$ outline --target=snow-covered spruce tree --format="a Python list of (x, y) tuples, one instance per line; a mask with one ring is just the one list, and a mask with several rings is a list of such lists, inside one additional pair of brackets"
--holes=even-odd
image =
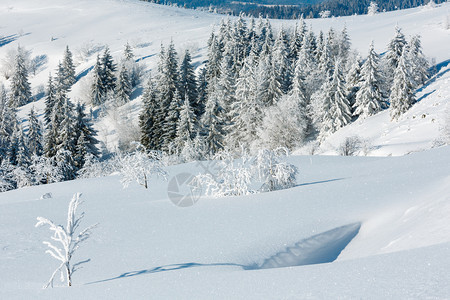
[(254, 56), (249, 56), (246, 59), (237, 79), (236, 86), (236, 100), (232, 107), (234, 117), (232, 121), (233, 123), (227, 138), (226, 144), (229, 149), (235, 149), (241, 144), (244, 148), (248, 149), (252, 143), (257, 137), (256, 129), (260, 126), (262, 119), (262, 106), (256, 97), (256, 93), (255, 66)]
[(120, 106), (129, 102), (130, 100), (131, 90), (131, 84), (130, 77), (126, 68), (124, 64), (121, 65), (119, 73), (115, 90), (115, 97), (116, 103), (119, 107)]
[(163, 179), (167, 179), (167, 174), (161, 161), (161, 157), (160, 152), (155, 151), (151, 151), (145, 152), (138, 149), (136, 152), (128, 154), (120, 158), (120, 172), (122, 176), (122, 180), (121, 181), (124, 187), (127, 187), (131, 182), (135, 181), (139, 184), (143, 186), (147, 189), (148, 187), (148, 181), (152, 175), (153, 176), (162, 177)]
[(419, 35), (414, 35), (409, 42), (409, 46), (408, 59), (411, 63), (411, 68), (412, 74), (414, 81), (416, 87), (421, 85), (425, 83), (425, 82), (429, 77), (429, 71), (428, 73), (429, 66), (428, 62), (425, 57), (422, 51), (421, 41)]
[(200, 133), (202, 137), (205, 148), (205, 151), (208, 156), (212, 156), (216, 153), (220, 151), (224, 146), (225, 128), (226, 125), (224, 111), (222, 105), (218, 100), (214, 92), (213, 94), (209, 94), (207, 101), (204, 114), (202, 115)]
[(206, 72), (207, 71), (205, 68), (201, 68), (198, 74), (197, 81), (197, 87), (198, 95), (197, 99), (196, 104), (193, 108), (196, 115), (198, 121), (200, 119), (204, 112), (207, 96), (207, 91), (208, 85), (207, 81)]
[(143, 105), (142, 110), (139, 116), (139, 125), (141, 132), (141, 136), (140, 141), (143, 146), (148, 150), (154, 150), (159, 149), (159, 143), (160, 143), (158, 131), (160, 125), (157, 121), (157, 116), (160, 111), (157, 101), (156, 89), (155, 88), (154, 83), (151, 77), (149, 77), (147, 84), (145, 87), (144, 92), (142, 98)]
[[(268, 68), (264, 72), (268, 72), (268, 77), (267, 92), (258, 99), (262, 101), (263, 105), (268, 106), (273, 105), (280, 98), (283, 93), (282, 88), (282, 79), (278, 69), (274, 67), (272, 54), (270, 53), (265, 55), (261, 55), (261, 59), (260, 62), (262, 68), (265, 65)], [(255, 88), (255, 92), (257, 92)]]
[[(220, 73), (220, 65), (222, 58), (222, 53), (221, 51), (219, 41), (218, 43), (217, 38), (213, 32), (211, 35), (209, 48), (208, 49), (208, 59), (206, 65), (206, 78), (208, 82), (209, 85), (211, 86), (214, 81), (219, 77)], [(235, 59), (235, 57), (232, 58)]]
[(371, 1), (369, 6), (368, 9), (367, 15), (372, 16), (378, 13), (378, 4), (376, 2), (372, 1)]
[(11, 80), (10, 93), (10, 98), (9, 105), (14, 108), (19, 107), (31, 102), (31, 89), (30, 84), (28, 81), (28, 72), (22, 52), (20, 46), (19, 47), (15, 59), (15, 63), (13, 72)]
[(75, 108), (74, 127), (75, 136), (74, 139), (76, 143), (74, 159), (76, 168), (81, 169), (84, 165), (87, 156), (89, 155), (94, 157), (98, 157), (100, 153), (96, 145), (100, 142), (96, 139), (97, 131), (93, 127), (92, 121), (88, 117), (85, 111), (85, 105), (78, 102)]
[(381, 110), (383, 99), (381, 88), (381, 81), (378, 63), (379, 59), (377, 53), (375, 52), (373, 42), (370, 45), (368, 56), (361, 69), (361, 77), (360, 88), (356, 94), (356, 97), (354, 107), (354, 115), (364, 119), (377, 113)]
[(42, 143), (43, 139), (42, 132), (42, 127), (37, 117), (33, 107), (30, 111), (28, 115), (28, 122), (29, 124), (27, 136), (28, 138), (28, 147), (31, 155), (35, 155), (39, 156), (43, 154), (43, 147)]
[(97, 55), (97, 59), (93, 69), (92, 72), (92, 81), (90, 93), (91, 95), (91, 102), (93, 106), (97, 106), (101, 105), (104, 101), (106, 94), (106, 89), (104, 85), (103, 78), (103, 70), (101, 62), (100, 57), (101, 56)]
[(223, 110), (224, 121), (228, 127), (231, 124), (233, 116), (231, 113), (232, 111), (232, 106), (235, 101), (235, 80), (231, 65), (229, 64), (230, 56), (224, 56), (221, 63), (220, 72), (220, 76), (216, 83), (214, 88), (213, 95), (221, 106)]
[(110, 91), (112, 92), (115, 90), (116, 84), (117, 79), (115, 75), (116, 69), (116, 65), (114, 62), (113, 58), (110, 53), (109, 47), (107, 46), (106, 46), (100, 61), (101, 61), (101, 77), (102, 83), (106, 93)]
[(408, 56), (408, 47), (404, 47), (403, 52), (401, 56), (394, 74), (394, 80), (390, 97), (390, 105), (389, 109), (392, 120), (399, 119), (400, 115), (407, 111), (416, 101), (414, 93), (414, 79), (411, 73), (411, 65), (409, 65)]
[(7, 160), (8, 156), (9, 149), (11, 148), (11, 139), (15, 127), (17, 122), (16, 109), (9, 106), (7, 94), (4, 86), (0, 83), (0, 161)]
[(355, 60), (351, 66), (349, 71), (347, 74), (345, 82), (346, 82), (345, 86), (348, 100), (351, 108), (352, 114), (354, 113), (354, 107), (356, 100), (356, 94), (358, 91), (360, 87), (361, 77), (361, 67), (362, 63), (360, 57), (358, 56)]
[(337, 59), (334, 69), (332, 84), (335, 88), (334, 97), (332, 104), (332, 115), (334, 119), (334, 132), (341, 128), (347, 125), (351, 121), (352, 115), (350, 104), (348, 100), (345, 87), (345, 83), (342, 72), (342, 67), (341, 62)]
[(198, 95), (197, 92), (197, 81), (195, 76), (194, 67), (192, 64), (191, 56), (189, 50), (185, 50), (184, 55), (181, 61), (179, 73), (179, 87), (180, 95), (186, 95), (188, 98), (189, 104), (194, 110), (198, 111), (198, 108), (196, 108)]
[(48, 126), (51, 122), (53, 109), (56, 99), (55, 101), (56, 93), (56, 87), (55, 87), (51, 73), (50, 72), (47, 87), (45, 93), (46, 93), (45, 98), (44, 122), (45, 126)]
[(11, 146), (9, 158), (12, 164), (18, 166), (22, 166), (27, 169), (30, 161), (30, 153), (29, 151), (26, 137), (24, 135), (22, 125), (17, 123), (14, 130), (11, 140)]
[(301, 51), (300, 49), (298, 60), (302, 62), (303, 66), (303, 69), (305, 76), (307, 96), (310, 97), (314, 92), (318, 90), (322, 82), (316, 80), (316, 74), (318, 71), (317, 61), (314, 54), (316, 50), (315, 47), (315, 41), (314, 36), (312, 32), (307, 32), (304, 37), (302, 44)]
[(387, 52), (385, 56), (385, 74), (386, 80), (388, 87), (385, 91), (389, 94), (393, 81), (394, 74), (397, 67), (404, 48), (407, 43), (404, 35), (402, 32), (400, 27), (396, 26), (395, 29), (395, 35), (390, 41), (387, 48)]
[(344, 27), (340, 34), (339, 41), (339, 53), (337, 57), (341, 60), (341, 61), (344, 68), (345, 70), (347, 66), (350, 53), (351, 45), (350, 38), (348, 34), (346, 25), (344, 25)]
[(64, 81), (64, 84), (67, 91), (71, 89), (72, 85), (76, 82), (75, 69), (73, 62), (72, 53), (69, 49), (68, 45), (66, 47), (62, 64)]
[(122, 65), (123, 64), (128, 72), (128, 73), (130, 80), (131, 88), (133, 88), (137, 86), (140, 80), (142, 73), (142, 67), (136, 62), (134, 54), (132, 48), (128, 42), (127, 42), (124, 48)]
[(292, 80), (292, 73), (290, 57), (289, 46), (289, 41), (287, 33), (281, 28), (273, 46), (273, 51), (272, 66), (274, 70), (278, 71), (280, 81), (281, 85), (280, 87), (283, 94), (287, 94), (291, 88)]
[(186, 146), (186, 144), (193, 145), (193, 140), (198, 132), (197, 127), (197, 120), (195, 119), (195, 115), (190, 105), (188, 95), (186, 94), (182, 103), (180, 114), (176, 127), (176, 135), (173, 144), (176, 153), (180, 154)]
[(162, 150), (168, 152), (169, 150), (169, 145), (171, 145), (174, 140), (176, 136), (177, 130), (177, 123), (180, 117), (180, 111), (182, 104), (182, 100), (177, 89), (174, 94), (173, 98), (168, 108), (167, 113), (162, 128), (163, 133), (161, 137), (162, 145), (161, 144)]
[(92, 225), (83, 230), (79, 230), (80, 223), (84, 217), (84, 212), (78, 215), (77, 212), (78, 207), (83, 203), (80, 199), (81, 197), (81, 193), (75, 193), (69, 204), (68, 210), (66, 227), (61, 225), (57, 225), (51, 220), (41, 217), (37, 217), (36, 227), (48, 225), (53, 234), (51, 238), (54, 243), (46, 241), (42, 242), (50, 248), (46, 252), (56, 259), (61, 262), (48, 281), (44, 288), (53, 287), (53, 280), (59, 271), (61, 274), (61, 280), (66, 282), (67, 286), (72, 286), (72, 275), (79, 269), (81, 265), (90, 261), (89, 259), (74, 263), (72, 258), (79, 246), (91, 236), (92, 231), (98, 224)]
[(8, 159), (3, 159), (0, 164), (0, 192), (5, 192), (13, 189), (17, 187), (13, 179), (12, 173), (15, 168), (9, 161)]

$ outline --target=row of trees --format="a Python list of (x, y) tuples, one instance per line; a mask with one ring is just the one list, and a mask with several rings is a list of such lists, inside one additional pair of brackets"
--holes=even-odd
[(68, 96), (68, 92), (76, 81), (74, 65), (72, 59), (72, 54), (67, 46), (65, 51), (63, 61), (58, 64), (57, 73), (55, 79), (50, 75), (47, 87), (45, 101), (45, 110), (43, 116), (43, 125), (33, 107), (28, 114), (28, 128), (24, 129), (16, 114), (17, 107), (29, 102), (31, 93), (29, 84), (23, 84), (27, 79), (27, 71), (21, 67), (23, 59), (19, 53), (16, 58), (16, 66), (11, 81), (11, 90), (8, 95), (3, 85), (0, 92), (0, 112), (2, 116), (0, 126), (0, 171), (1, 175), (0, 190), (6, 190), (29, 185), (42, 184), (64, 180), (74, 179), (78, 171), (82, 169), (88, 157), (97, 157), (99, 153), (97, 148), (96, 131), (92, 128), (92, 123), (85, 111), (85, 105), (78, 103), (74, 105)]
[(260, 18), (256, 23), (253, 19), (247, 24), (242, 17), (234, 21), (224, 20), (217, 32), (213, 32), (208, 42), (208, 59), (205, 66), (195, 74), (189, 51), (185, 51), (179, 61), (173, 44), (161, 49), (157, 74), (147, 82), (143, 97), (143, 110), (140, 116), (141, 142), (146, 148), (181, 154), (188, 160), (207, 157), (225, 148), (238, 151), (241, 146), (248, 149), (286, 147), (291, 149), (315, 138), (320, 140), (358, 118), (365, 118), (389, 107), (393, 119), (397, 118), (415, 102), (414, 89), (426, 81), (428, 65), (421, 49), (420, 38), (414, 35), (408, 43), (400, 28), (396, 28), (395, 35), (389, 44), (387, 53), (381, 58), (375, 51), (372, 42), (367, 58), (362, 59), (350, 49), (350, 39), (345, 28), (340, 32), (331, 29), (326, 33), (320, 32), (317, 36), (301, 21), (291, 32), (281, 28), (275, 38), (269, 20)]

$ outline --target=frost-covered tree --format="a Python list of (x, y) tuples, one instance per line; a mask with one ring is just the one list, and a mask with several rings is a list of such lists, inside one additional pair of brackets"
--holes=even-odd
[(189, 50), (185, 50), (184, 56), (181, 61), (179, 73), (179, 89), (180, 95), (185, 95), (188, 97), (189, 105), (196, 110), (199, 108), (194, 108), (197, 104), (197, 96), (198, 98), (197, 89), (197, 81), (195, 75), (194, 68)]
[(67, 218), (67, 222), (66, 226), (59, 225), (48, 219), (41, 217), (37, 217), (36, 227), (48, 225), (53, 234), (51, 238), (53, 242), (44, 241), (43, 243), (49, 248), (46, 252), (56, 259), (61, 262), (52, 275), (44, 288), (53, 287), (53, 281), (58, 272), (60, 272), (62, 281), (65, 281), (68, 287), (72, 285), (72, 275), (79, 269), (81, 265), (90, 261), (89, 259), (73, 263), (73, 257), (76, 251), (82, 243), (86, 241), (91, 235), (92, 231), (96, 226), (96, 224), (88, 227), (83, 230), (79, 230), (80, 223), (84, 217), (84, 212), (77, 214), (78, 207), (83, 203), (80, 199), (81, 197), (81, 193), (75, 193), (69, 204)]
[(203, 142), (206, 149), (205, 150), (206, 154), (211, 156), (223, 149), (224, 145), (225, 130), (226, 124), (224, 111), (222, 105), (218, 100), (218, 98), (214, 93), (209, 95), (206, 105), (204, 114), (202, 116), (201, 123), (201, 134), (203, 138)]
[(190, 105), (188, 95), (186, 94), (180, 111), (180, 115), (176, 127), (176, 136), (173, 142), (175, 149), (175, 153), (181, 153), (184, 148), (185, 148), (186, 144), (193, 144), (193, 140), (195, 137), (198, 131), (196, 127), (197, 122), (195, 118), (195, 115)]
[(55, 157), (50, 158), (45, 156), (41, 156), (33, 155), (31, 158), (31, 162), (29, 168), (31, 172), (33, 179), (34, 184), (46, 184), (58, 182), (62, 181), (64, 177), (62, 171), (61, 166), (57, 164)]
[(140, 143), (148, 150), (154, 150), (159, 149), (159, 137), (160, 135), (159, 128), (161, 125), (158, 121), (157, 115), (160, 113), (159, 106), (157, 102), (156, 90), (154, 84), (151, 77), (150, 77), (146, 86), (142, 97), (143, 105), (141, 113), (139, 116), (139, 125), (141, 133)]
[(411, 73), (411, 65), (409, 65), (408, 56), (408, 47), (404, 47), (403, 52), (401, 56), (394, 74), (394, 80), (390, 96), (390, 115), (393, 120), (399, 118), (401, 114), (407, 111), (416, 101), (414, 93), (414, 79)]
[(363, 118), (376, 114), (381, 110), (383, 98), (382, 93), (380, 73), (378, 64), (379, 62), (378, 54), (374, 51), (373, 41), (370, 46), (368, 56), (361, 69), (361, 77), (360, 88), (356, 94), (356, 97), (354, 107), (354, 115)]
[(346, 91), (344, 78), (342, 72), (342, 66), (340, 62), (336, 60), (336, 62), (332, 79), (332, 84), (335, 88), (334, 97), (332, 104), (332, 114), (334, 121), (334, 129), (335, 131), (342, 127), (343, 127), (350, 123), (352, 115), (350, 104), (348, 100)]
[(277, 71), (279, 77), (280, 85), (281, 90), (283, 94), (287, 94), (291, 87), (292, 81), (292, 71), (291, 66), (289, 46), (289, 42), (287, 34), (283, 28), (281, 28), (273, 46), (273, 50), (272, 65), (273, 69)]
[(16, 185), (13, 179), (13, 177), (12, 173), (15, 168), (9, 161), (8, 159), (3, 159), (0, 164), (0, 192), (5, 192), (12, 189), (16, 188)]
[(136, 151), (136, 152), (128, 154), (120, 158), (120, 172), (122, 176), (122, 180), (121, 181), (124, 187), (127, 187), (131, 182), (135, 181), (139, 184), (143, 186), (147, 189), (148, 187), (148, 181), (152, 175), (153, 176), (162, 177), (163, 179), (167, 179), (167, 174), (161, 161), (161, 156), (159, 152), (153, 151), (146, 152), (140, 151)]
[(357, 57), (351, 66), (350, 69), (347, 74), (345, 82), (346, 82), (346, 87), (345, 85), (348, 100), (353, 114), (354, 110), (354, 106), (356, 101), (356, 94), (358, 91), (360, 87), (361, 75), (361, 65), (362, 63), (360, 57)]
[(429, 77), (429, 71), (428, 73), (429, 66), (428, 62), (425, 57), (422, 51), (421, 41), (419, 35), (415, 35), (410, 39), (409, 45), (408, 60), (410, 61), (411, 65), (412, 76), (414, 80), (415, 86), (423, 85)]
[(66, 90), (70, 90), (71, 86), (76, 82), (75, 69), (73, 62), (72, 54), (67, 45), (64, 54), (63, 63), (62, 61), (63, 74), (64, 80), (63, 80)]
[(204, 68), (201, 68), (198, 75), (197, 80), (197, 87), (198, 95), (197, 99), (196, 104), (193, 108), (197, 118), (199, 120), (204, 112), (206, 100), (207, 98), (207, 89), (208, 87), (206, 71), (208, 71)]
[(56, 88), (54, 84), (53, 79), (51, 74), (49, 74), (49, 77), (47, 87), (45, 93), (46, 93), (45, 100), (44, 120), (44, 124), (47, 126), (51, 122), (53, 110), (55, 104), (56, 92)]
[(28, 140), (28, 146), (30, 153), (38, 156), (42, 155), (43, 151), (42, 138), (43, 140), (42, 131), (42, 127), (38, 119), (34, 110), (34, 108), (32, 108), (29, 113), (28, 116), (28, 122), (29, 124), (27, 136)]
[(19, 107), (31, 102), (31, 88), (30, 84), (28, 80), (28, 72), (27, 68), (25, 64), (25, 59), (19, 47), (15, 60), (14, 68), (11, 80), (9, 105), (14, 108)]
[(111, 54), (108, 46), (106, 46), (100, 61), (101, 61), (101, 78), (103, 86), (105, 90), (105, 92), (114, 91), (116, 86), (116, 83), (117, 79), (115, 74), (116, 70), (116, 65)]
[(174, 140), (176, 136), (177, 130), (177, 123), (180, 117), (180, 113), (182, 102), (181, 96), (179, 94), (178, 90), (176, 90), (173, 97), (172, 101), (169, 106), (162, 128), (162, 134), (161, 138), (162, 142), (162, 150), (169, 151), (169, 145), (171, 145)]
[(75, 135), (74, 139), (76, 144), (75, 149), (74, 158), (75, 166), (79, 169), (83, 167), (87, 156), (90, 155), (97, 158), (100, 154), (98, 149), (96, 145), (100, 142), (96, 139), (97, 131), (93, 127), (92, 121), (87, 115), (85, 111), (85, 105), (78, 102), (75, 108), (74, 125), (74, 129)]
[(386, 79), (390, 87), (393, 81), (394, 73), (397, 67), (404, 48), (407, 43), (404, 35), (402, 32), (400, 27), (396, 26), (395, 29), (395, 35), (390, 41), (387, 48), (387, 52), (385, 56), (385, 73)]
[(92, 82), (90, 91), (91, 97), (91, 102), (93, 106), (97, 106), (102, 104), (104, 101), (106, 94), (106, 89), (104, 85), (103, 78), (103, 70), (101, 62), (100, 57), (101, 56), (97, 55), (97, 59), (93, 69), (92, 72)]
[(370, 16), (372, 16), (378, 13), (379, 7), (378, 9), (378, 4), (376, 2), (372, 1), (371, 1), (369, 6), (368, 9), (368, 13), (366, 13)]
[(132, 91), (131, 87), (131, 83), (129, 74), (124, 64), (123, 63), (120, 69), (115, 90), (115, 99), (118, 106), (128, 103), (130, 100), (131, 91)]

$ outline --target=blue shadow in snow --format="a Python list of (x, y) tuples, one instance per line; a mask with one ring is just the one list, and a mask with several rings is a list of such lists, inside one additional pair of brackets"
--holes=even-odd
[(14, 41), (18, 38), (18, 35), (17, 34), (13, 34), (13, 35), (6, 36), (4, 37), (0, 37), (0, 47), (4, 46)]
[[(429, 73), (431, 77), (423, 86), (416, 90), (416, 92), (421, 92), (431, 84), (435, 82), (436, 80), (440, 78), (445, 74), (450, 71), (450, 69), (444, 70), (446, 71), (441, 72), (442, 69), (450, 65), (450, 59), (437, 64), (429, 69)], [(422, 96), (419, 101), (429, 94)]]
[(89, 73), (94, 67), (95, 66), (91, 66), (87, 68), (82, 71), (78, 74), (76, 76), (76, 81), (78, 81)]
[(307, 183), (297, 184), (295, 187), (311, 185), (318, 184), (326, 183), (336, 181), (344, 180), (347, 178), (336, 178), (334, 179), (325, 180), (321, 181), (311, 182)]

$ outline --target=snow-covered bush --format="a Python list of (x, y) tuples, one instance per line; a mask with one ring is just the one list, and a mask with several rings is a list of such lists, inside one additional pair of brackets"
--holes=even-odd
[(353, 156), (357, 154), (361, 149), (361, 138), (357, 136), (353, 136), (351, 137), (346, 137), (343, 142), (339, 145), (338, 149), (337, 149), (339, 154), (343, 156)]
[(319, 16), (322, 18), (329, 18), (331, 14), (331, 11), (327, 10), (326, 10), (319, 12)]
[(378, 13), (379, 10), (378, 5), (376, 2), (372, 1), (371, 1), (369, 6), (368, 9), (368, 13), (366, 13), (370, 16), (372, 16)]
[(32, 173), (34, 184), (45, 184), (59, 182), (63, 180), (63, 171), (60, 165), (55, 161), (55, 157), (49, 158), (45, 156), (41, 156), (33, 155), (31, 159), (31, 163), (29, 167)]
[(161, 161), (161, 156), (160, 152), (154, 151), (145, 152), (139, 150), (133, 153), (124, 155), (125, 156), (120, 157), (120, 172), (122, 176), (122, 180), (121, 181), (124, 187), (126, 187), (133, 181), (134, 181), (148, 189), (148, 181), (151, 176), (155, 175), (162, 178), (167, 179), (167, 173), (164, 169), (164, 166)]
[(72, 286), (72, 279), (73, 273), (79, 269), (81, 265), (90, 261), (89, 259), (72, 264), (72, 258), (75, 252), (79, 247), (81, 243), (87, 240), (91, 234), (91, 230), (98, 224), (92, 225), (81, 231), (77, 230), (84, 216), (84, 212), (78, 215), (77, 214), (77, 208), (83, 202), (80, 201), (81, 193), (75, 193), (69, 204), (66, 227), (61, 225), (57, 225), (51, 220), (41, 217), (37, 217), (38, 222), (36, 223), (35, 228), (44, 225), (48, 225), (50, 230), (53, 232), (51, 239), (59, 244), (53, 244), (47, 241), (42, 242), (50, 248), (45, 252), (61, 262), (57, 269), (53, 273), (48, 282), (43, 288), (53, 287), (53, 282), (57, 273), (60, 272), (61, 278), (61, 282), (66, 282), (68, 286)]
[(282, 161), (288, 154), (288, 150), (285, 148), (280, 148), (273, 150), (261, 149), (253, 160), (253, 167), (257, 175), (259, 180), (263, 182), (260, 191), (264, 192), (285, 189), (295, 186), (296, 182), (296, 176), (298, 172), (297, 168), (293, 165), (286, 162)]
[(287, 148), (280, 148), (275, 150), (261, 149), (256, 156), (251, 156), (244, 154), (240, 159), (235, 159), (230, 151), (223, 151), (218, 153), (215, 158), (217, 172), (209, 172), (205, 174), (199, 174), (193, 179), (193, 184), (204, 189), (206, 195), (217, 197), (246, 195), (255, 193), (271, 191), (289, 188), (294, 186), (296, 182), (297, 168), (293, 165), (283, 161), (288, 152)]

